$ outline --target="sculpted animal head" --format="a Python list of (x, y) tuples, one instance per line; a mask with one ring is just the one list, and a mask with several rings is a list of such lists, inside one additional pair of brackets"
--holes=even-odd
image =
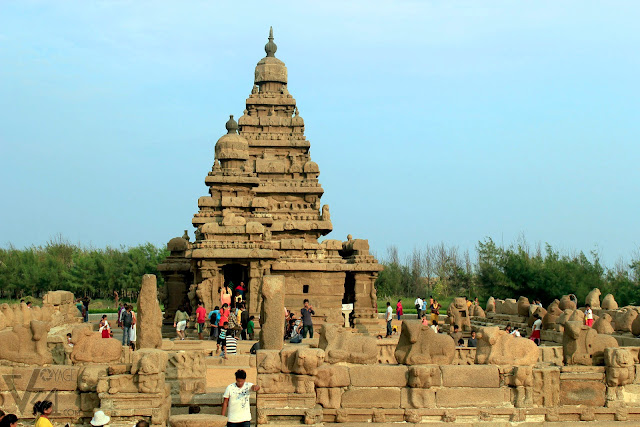
[(581, 322), (573, 321), (567, 321), (564, 325), (564, 334), (569, 336), (572, 339), (577, 340), (580, 335), (583, 326)]
[(47, 334), (50, 329), (50, 323), (36, 320), (32, 320), (30, 323), (30, 327), (33, 338), (34, 341), (38, 341), (44, 338), (46, 341)]
[(422, 325), (416, 321), (413, 322), (407, 321), (402, 322), (401, 335), (404, 334), (408, 339), (409, 343), (414, 344), (417, 342), (420, 334), (420, 329)]
[(502, 331), (497, 327), (483, 327), (478, 331), (477, 336), (478, 339), (485, 342), (487, 344), (492, 346), (495, 345)]

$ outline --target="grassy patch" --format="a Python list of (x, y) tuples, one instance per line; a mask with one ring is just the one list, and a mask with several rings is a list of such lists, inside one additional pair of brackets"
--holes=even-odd
[[(414, 303), (416, 297), (399, 297), (391, 297), (385, 298), (379, 297), (377, 302), (378, 308), (378, 312), (382, 313), (386, 311), (386, 303), (390, 302), (393, 310), (394, 316), (398, 299), (402, 299), (403, 312), (406, 314), (416, 314), (416, 309)], [(454, 297), (452, 295), (451, 297), (441, 298), (437, 298), (439, 302), (442, 307), (440, 310), (441, 314), (445, 313), (449, 305), (452, 301)]]

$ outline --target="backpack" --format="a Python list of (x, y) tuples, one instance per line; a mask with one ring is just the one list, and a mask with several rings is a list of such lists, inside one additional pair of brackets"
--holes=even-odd
[(130, 327), (132, 326), (133, 316), (131, 312), (127, 312), (125, 311), (122, 316), (122, 323), (124, 327)]

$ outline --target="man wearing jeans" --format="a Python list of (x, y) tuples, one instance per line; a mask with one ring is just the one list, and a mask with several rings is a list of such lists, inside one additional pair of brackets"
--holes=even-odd
[(387, 302), (386, 317), (387, 324), (387, 328), (386, 337), (390, 337), (392, 334), (392, 324), (393, 314), (390, 302)]
[(126, 305), (126, 310), (122, 312), (121, 318), (121, 322), (123, 330), (122, 344), (126, 346), (130, 346), (130, 338), (131, 326), (133, 325), (133, 321), (132, 306), (130, 305)]
[(303, 325), (302, 335), (305, 339), (307, 336), (307, 332), (309, 332), (309, 337), (313, 339), (313, 325), (311, 316), (315, 314), (313, 307), (309, 303), (309, 299), (303, 299), (304, 306), (301, 310), (301, 314)]

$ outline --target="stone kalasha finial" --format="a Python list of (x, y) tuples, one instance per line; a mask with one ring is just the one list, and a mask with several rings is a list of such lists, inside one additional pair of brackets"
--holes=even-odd
[(228, 134), (233, 134), (237, 132), (238, 128), (238, 123), (234, 120), (233, 115), (230, 115), (230, 117), (225, 126), (228, 132)]
[(275, 53), (277, 50), (277, 46), (273, 41), (273, 29), (271, 26), (268, 39), (268, 43), (265, 46), (265, 51), (267, 55), (267, 57), (274, 57)]

